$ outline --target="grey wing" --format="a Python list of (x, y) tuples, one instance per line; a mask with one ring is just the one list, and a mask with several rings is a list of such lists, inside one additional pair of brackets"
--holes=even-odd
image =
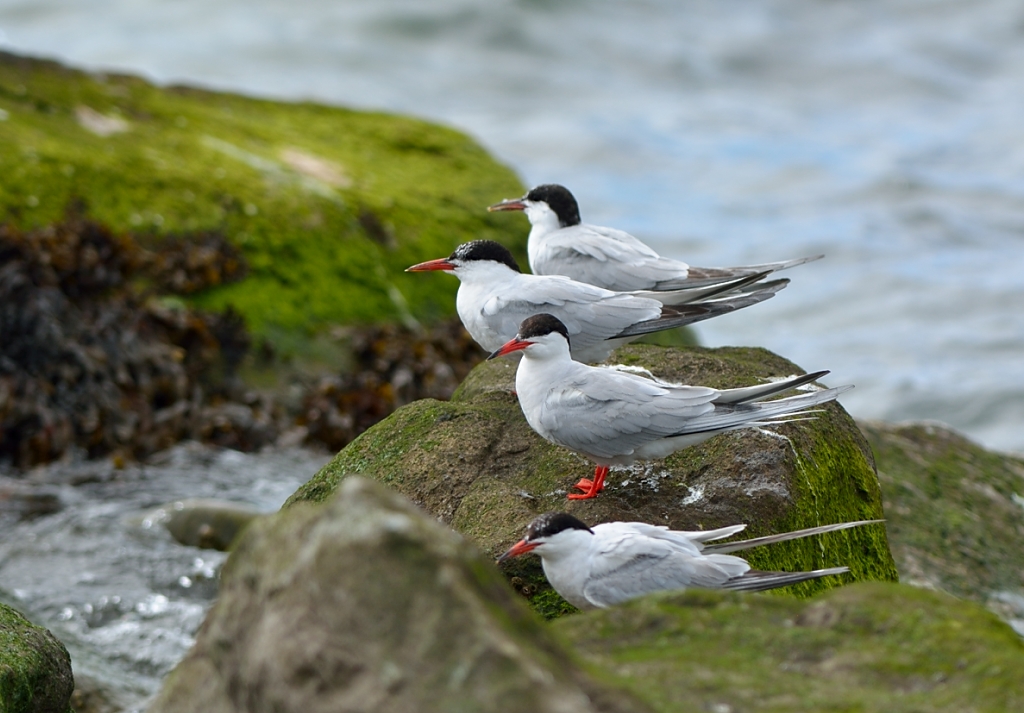
[(701, 416), (714, 410), (713, 400), (718, 392), (710, 388), (695, 386), (665, 388), (648, 379), (608, 369), (586, 367), (577, 378), (571, 378), (545, 396), (538, 415), (541, 427), (552, 440), (570, 448), (583, 451), (594, 457), (607, 458), (629, 454), (645, 443), (675, 432), (687, 420)]
[(611, 549), (600, 553), (583, 588), (584, 597), (596, 606), (609, 606), (652, 592), (683, 589), (687, 587), (720, 588), (750, 569), (743, 559), (727, 555), (695, 556), (681, 552), (667, 542), (640, 536), (624, 538)]
[(480, 307), (486, 319), (499, 321), (502, 333), (514, 322), (513, 336), (519, 325), (527, 317), (542, 313), (552, 314), (566, 325), (574, 350), (577, 345), (572, 337), (581, 335), (590, 343), (596, 343), (615, 336), (632, 324), (659, 318), (664, 307), (657, 300), (612, 292), (592, 285), (582, 283), (560, 276), (535, 276), (525, 275), (516, 283), (513, 294), (494, 294)]
[(688, 268), (686, 263), (661, 257), (649, 247), (630, 234), (610, 228), (582, 224), (562, 229), (545, 237), (541, 258), (533, 268), (536, 273), (568, 275), (576, 280), (618, 291), (650, 290), (666, 280), (685, 279)]

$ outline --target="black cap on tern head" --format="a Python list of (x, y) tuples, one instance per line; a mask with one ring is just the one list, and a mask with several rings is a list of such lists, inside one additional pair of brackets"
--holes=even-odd
[(552, 536), (566, 530), (574, 529), (587, 531), (593, 533), (590, 527), (570, 514), (562, 512), (550, 512), (537, 517), (528, 525), (525, 538), (528, 542)]
[(577, 201), (568, 189), (558, 184), (544, 184), (531, 189), (524, 198), (531, 201), (544, 201), (558, 217), (561, 227), (567, 227), (579, 224), (581, 221)]
[(494, 261), (504, 264), (516, 272), (521, 272), (520, 268), (509, 250), (504, 246), (494, 241), (486, 240), (476, 240), (459, 245), (449, 257), (450, 262), (456, 260), (463, 263), (470, 261)]
[(563, 336), (568, 343), (569, 335), (566, 327), (559, 319), (548, 313), (542, 313), (530, 317), (522, 321), (519, 328), (518, 335), (520, 339), (527, 340), (531, 338), (544, 336), (548, 334), (557, 332)]

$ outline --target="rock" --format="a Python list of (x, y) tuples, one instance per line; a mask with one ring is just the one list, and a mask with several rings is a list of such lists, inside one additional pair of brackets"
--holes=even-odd
[(212, 499), (187, 499), (168, 504), (156, 509), (145, 516), (145, 521), (163, 524), (175, 540), (184, 545), (226, 551), (244, 528), (254, 519), (263, 513), (248, 504)]
[(99, 681), (88, 676), (77, 674), (75, 678), (75, 688), (71, 698), (71, 707), (74, 713), (120, 713), (126, 710), (131, 706), (121, 701), (116, 693), (110, 690)]
[(70, 656), (64, 646), (47, 630), (33, 625), (12, 608), (0, 603), (0, 713), (70, 713), (69, 703), (74, 687)]
[[(328, 107), (311, 103), (284, 103), (182, 87), (159, 87), (133, 76), (81, 72), (52, 62), (0, 53), (0, 91), (4, 98), (0, 152), (5, 164), (0, 180), (0, 222), (23, 228), (55, 224), (73, 202), (84, 206), (85, 215), (119, 232), (130, 232), (149, 245), (175, 238), (184, 246), (165, 262), (156, 283), (189, 294), (189, 303), (217, 311), (232, 304), (255, 332), (292, 354), (309, 356), (304, 333), (327, 325), (422, 320), (453, 314), (457, 280), (404, 274), (405, 266), (449, 254), (459, 243), (478, 238), (497, 239), (525, 258), (526, 223), (487, 213), (486, 206), (503, 197), (521, 195), (523, 188), (510, 169), (495, 162), (474, 140), (454, 130), (406, 117)], [(185, 269), (204, 277), (184, 276)]]
[[(987, 450), (938, 423), (888, 424), (870, 421), (860, 423), (875, 453), (892, 549), (902, 580), (920, 586), (931, 587), (991, 605), (1019, 622), (1024, 633), (1024, 489), (1024, 459)], [(1018, 600), (1013, 612), (1004, 609)]]
[(573, 644), (578, 656), (612, 680), (619, 680), (658, 711), (784, 711), (791, 713), (826, 711), (1024, 711), (1024, 643), (1007, 625), (978, 605), (936, 592), (888, 583), (857, 583), (806, 601), (763, 595), (741, 595), (693, 590), (682, 594), (654, 595), (614, 608), (564, 618), (554, 623), (554, 631)]
[[(686, 530), (748, 523), (747, 535), (756, 536), (827, 523), (882, 517), (881, 498), (867, 443), (843, 408), (829, 403), (815, 419), (776, 427), (773, 434), (749, 429), (722, 435), (665, 459), (612, 471), (605, 493), (591, 501), (566, 501), (565, 492), (579, 477), (592, 475), (593, 466), (581, 457), (541, 440), (528, 426), (511, 392), (516, 364), (506, 359), (478, 365), (448, 403), (424, 399), (401, 409), (356, 439), (292, 496), (288, 503), (324, 500), (349, 474), (362, 474), (388, 484), (495, 556), (521, 537), (526, 524), (539, 513), (564, 509), (588, 523), (635, 519)], [(871, 526), (751, 551), (748, 559), (760, 569), (796, 570), (849, 564), (853, 574), (821, 579), (789, 589), (805, 596), (855, 579), (897, 579), (883, 526)], [(797, 366), (765, 350), (753, 348), (674, 349), (632, 344), (617, 351), (612, 359), (631, 366), (645, 365), (661, 378), (716, 387), (734, 387), (758, 383), (759, 378), (803, 373)], [(569, 610), (569, 606), (546, 585), (537, 558), (519, 558), (508, 563), (505, 573), (537, 610), (550, 617)]]
[[(90, 457), (143, 458), (186, 437), (251, 451), (273, 442), (296, 421), (272, 400), (244, 394), (246, 383), (279, 394), (351, 363), (345, 341), (328, 338), (336, 325), (400, 325), (433, 344), (421, 325), (453, 314), (457, 280), (406, 275), (403, 269), (473, 238), (497, 238), (525, 258), (526, 225), (485, 211), (498, 198), (523, 192), (516, 177), (464, 134), (409, 118), (302, 104), (274, 102), (179, 87), (160, 88), (135, 77), (85, 73), (58, 64), (0, 52), (0, 93), (4, 98), (0, 144), (0, 334), (0, 460), (25, 469), (85, 448)], [(436, 371), (381, 379), (343, 372), (310, 399), (308, 437), (338, 443), (355, 436), (378, 411), (422, 385), (440, 394), (460, 375), (442, 366)], [(340, 401), (367, 407), (353, 418), (336, 417)]]
[(168, 677), (149, 713), (263, 711), (307, 713), (354, 711), (485, 711), (518, 712), (647, 711), (629, 696), (589, 678), (517, 599), (496, 571), (471, 545), (396, 494), (370, 481), (351, 477), (339, 489), (338, 497), (323, 508), (304, 503), (254, 523), (244, 535), (223, 569), (221, 593), (200, 629), (195, 646)]

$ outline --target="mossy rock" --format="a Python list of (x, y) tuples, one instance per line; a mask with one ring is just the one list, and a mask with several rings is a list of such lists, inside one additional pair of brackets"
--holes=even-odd
[(945, 426), (933, 423), (889, 424), (878, 422), (860, 423), (875, 453), (894, 557), (903, 581), (935, 588), (983, 602), (996, 592), (1024, 592), (1024, 459), (987, 450)]
[(425, 259), (447, 256), (458, 243), (477, 238), (497, 239), (525, 258), (526, 225), (487, 213), (486, 206), (501, 198), (521, 194), (522, 186), (511, 170), (497, 162), (469, 137), (452, 129), (401, 116), (349, 110), (310, 103), (286, 103), (180, 87), (159, 87), (135, 77), (81, 72), (55, 63), (0, 53), (0, 220), (26, 229), (58, 223), (70, 205), (84, 204), (86, 215), (116, 230), (152, 237), (220, 232), (241, 249), (250, 269), (244, 281), (209, 289), (191, 298), (200, 306), (217, 310), (232, 305), (245, 316), (251, 328), (287, 347), (289, 334), (326, 325), (433, 318), (454, 313), (455, 280), (404, 274), (405, 267)]
[[(619, 520), (644, 521), (684, 529), (706, 529), (747, 522), (745, 535), (758, 536), (821, 524), (882, 517), (881, 498), (867, 443), (842, 406), (828, 403), (814, 419), (779, 426), (770, 432), (748, 429), (725, 434), (664, 459), (612, 470), (605, 492), (593, 501), (568, 501), (565, 496), (571, 484), (594, 471), (585, 458), (540, 439), (527, 424), (512, 391), (516, 364), (511, 360), (495, 360), (476, 367), (449, 402), (421, 400), (403, 408), (356, 439), (292, 496), (288, 503), (325, 500), (349, 474), (362, 474), (388, 484), (475, 542), (488, 554), (497, 555), (521, 537), (527, 522), (542, 512), (564, 510), (591, 524)], [(749, 551), (749, 561), (759, 569), (799, 570), (848, 565), (852, 574), (815, 580), (785, 590), (804, 596), (856, 579), (896, 580), (897, 574), (881, 524)], [(804, 373), (781, 357), (759, 348), (664, 348), (633, 344), (617, 351), (612, 360), (635, 366), (642, 364), (663, 379), (723, 388), (755, 384), (763, 377)], [(508, 561), (504, 572), (544, 616), (556, 616), (572, 608), (549, 589), (535, 557)]]
[(979, 606), (942, 593), (896, 584), (858, 583), (804, 602), (780, 597), (700, 591), (654, 595), (617, 607), (564, 618), (552, 626), (606, 681), (623, 683), (658, 711), (730, 711), (788, 713), (830, 711), (999, 712), (1024, 710), (1024, 641), (994, 615)]
[(0, 603), (0, 713), (70, 713), (69, 703), (74, 687), (70, 656), (64, 646), (47, 630), (33, 625), (14, 609)]

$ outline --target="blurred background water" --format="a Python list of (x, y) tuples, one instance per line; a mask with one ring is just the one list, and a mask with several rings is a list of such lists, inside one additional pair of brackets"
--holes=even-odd
[(944, 420), (991, 448), (1024, 452), (1024, 5), (1014, 0), (860, 0), (856, 2), (697, 0), (588, 1), (386, 0), (180, 0), (170, 3), (130, 0), (0, 0), (0, 47), (93, 68), (135, 72), (164, 83), (181, 82), (265, 96), (392, 110), (435, 119), (470, 132), (529, 183), (562, 182), (577, 194), (585, 221), (627, 229), (669, 255), (700, 265), (731, 265), (826, 253), (828, 259), (790, 272), (794, 284), (766, 305), (698, 326), (703, 343), (763, 345), (810, 369), (830, 368), (830, 382), (858, 385), (842, 401), (857, 418)]

